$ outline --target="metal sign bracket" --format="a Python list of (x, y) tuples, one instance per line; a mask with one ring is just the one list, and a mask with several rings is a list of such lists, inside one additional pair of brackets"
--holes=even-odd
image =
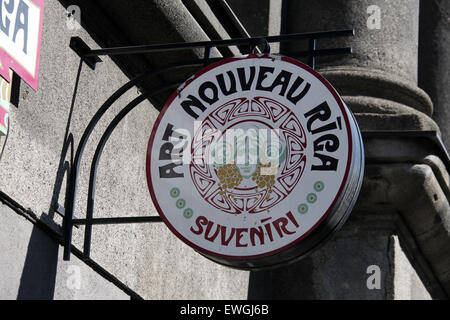
[[(118, 89), (97, 111), (86, 128), (76, 149), (75, 156), (67, 173), (68, 184), (66, 190), (65, 207), (58, 205), (57, 212), (63, 216), (64, 260), (70, 260), (72, 245), (72, 232), (74, 227), (84, 225), (84, 236), (83, 257), (86, 261), (90, 259), (92, 225), (111, 224), (140, 223), (150, 223), (159, 222), (163, 220), (158, 216), (125, 217), (107, 218), (94, 218), (95, 188), (98, 164), (104, 147), (110, 136), (121, 120), (141, 102), (161, 92), (173, 91), (179, 86), (180, 82), (166, 84), (162, 86), (141, 92), (139, 96), (127, 104), (116, 116), (111, 122), (102, 136), (98, 144), (91, 164), (87, 203), (86, 218), (76, 218), (74, 215), (80, 166), (83, 152), (91, 134), (100, 120), (113, 103), (119, 99), (124, 93), (139, 84), (141, 80), (147, 77), (154, 77), (166, 72), (185, 67), (204, 67), (223, 58), (212, 58), (210, 54), (212, 48), (231, 46), (243, 46), (249, 49), (248, 53), (270, 53), (270, 43), (274, 43), (304, 41), (308, 41), (308, 50), (297, 52), (279, 52), (281, 54), (295, 58), (300, 57), (307, 58), (309, 66), (314, 69), (316, 65), (316, 57), (321, 56), (348, 54), (353, 53), (350, 47), (325, 49), (317, 49), (318, 39), (354, 36), (354, 29), (344, 30), (282, 35), (262, 37), (183, 43), (161, 44), (97, 49), (92, 49), (81, 39), (77, 37), (71, 38), (70, 46), (81, 59), (72, 101), (72, 108), (75, 102), (81, 71), (82, 61), (95, 71), (96, 64), (103, 61), (98, 57), (107, 56), (143, 54), (200, 48), (204, 48), (204, 58), (192, 61), (185, 61), (149, 70), (145, 70)], [(73, 142), (72, 134), (66, 134), (65, 146)], [(262, 47), (261, 51), (258, 46)]]

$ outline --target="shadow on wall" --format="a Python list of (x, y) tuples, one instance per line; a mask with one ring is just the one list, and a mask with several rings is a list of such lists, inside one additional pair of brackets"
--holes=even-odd
[(248, 292), (248, 300), (273, 300), (280, 299), (284, 300), (297, 299), (303, 300), (312, 299), (316, 299), (313, 289), (312, 280), (310, 276), (313, 265), (312, 261), (310, 257), (306, 257), (300, 261), (290, 265), (266, 271), (254, 271), (250, 272)]
[(59, 244), (42, 232), (38, 227), (34, 226), (30, 238), (28, 246), (27, 253), (21, 278), (17, 298), (19, 300), (26, 300), (30, 299), (37, 300), (52, 300), (54, 297), (57, 266)]
[[(54, 298), (56, 275), (58, 258), (59, 244), (45, 234), (35, 226), (30, 237), (25, 263), (21, 278), (17, 299), (29, 299), (50, 300)], [(70, 164), (73, 163), (73, 137), (70, 131), (70, 127), (82, 64), (80, 60), (76, 81), (74, 94), (71, 105), (67, 122), (64, 140), (57, 172), (48, 216), (41, 217), (47, 225), (53, 225), (57, 227), (53, 220), (55, 213), (55, 207), (57, 206), (64, 178), (69, 176)], [(70, 162), (66, 160), (67, 155), (70, 150)], [(67, 207), (67, 202), (64, 206)]]

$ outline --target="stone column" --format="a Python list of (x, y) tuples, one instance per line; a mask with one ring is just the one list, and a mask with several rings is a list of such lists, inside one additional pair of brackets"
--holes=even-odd
[[(317, 58), (317, 68), (335, 87), (355, 114), (360, 125), (365, 130), (439, 130), (429, 117), (432, 112), (432, 103), (427, 94), (417, 87), (417, 63), (418, 39), (419, 0), (401, 0), (397, 1), (369, 0), (358, 1), (348, 0), (332, 1), (320, 0), (315, 2), (301, 1), (285, 1), (285, 32), (305, 32), (354, 28), (356, 32), (356, 37), (318, 40), (318, 48), (325, 48), (351, 46), (355, 52), (350, 55)], [(286, 45), (283, 50), (305, 49), (292, 45)]]
[[(228, 0), (227, 2), (232, 8), (240, 21), (251, 37), (271, 35), (279, 35), (281, 32), (282, 6), (282, 0), (248, 0), (244, 1), (238, 0)], [(278, 53), (279, 51), (279, 43), (271, 43), (271, 52)]]
[(448, 150), (450, 147), (450, 93), (449, 89), (450, 85), (450, 1), (444, 0), (425, 1), (420, 2), (419, 55), (418, 82), (420, 87), (426, 91), (430, 96), (434, 104), (434, 109), (433, 118), (440, 127), (442, 134), (442, 138)]
[(328, 242), (321, 248), (299, 262), (294, 264), (269, 271), (251, 272), (248, 299), (317, 299), (324, 300), (347, 299), (356, 300), (365, 299), (369, 300), (402, 299), (429, 299), (430, 297), (422, 282), (406, 257), (395, 231), (394, 216), (387, 215), (382, 218), (370, 215), (361, 215), (348, 222), (335, 238)]
[[(382, 148), (376, 148), (373, 141), (365, 140), (366, 150), (366, 171), (363, 188), (356, 207), (343, 229), (321, 248), (305, 258), (291, 265), (268, 271), (251, 272), (248, 298), (317, 299), (424, 299), (432, 297), (446, 297), (438, 283), (447, 281), (444, 275), (436, 281), (435, 271), (419, 253), (415, 244), (421, 231), (411, 234), (407, 230), (418, 230), (421, 223), (409, 218), (416, 213), (424, 217), (432, 225), (432, 212), (437, 212), (433, 200), (433, 194), (438, 195), (438, 191), (425, 195), (426, 186), (435, 178), (429, 167), (401, 166), (402, 162), (422, 162), (413, 150), (424, 143), (414, 139), (409, 146), (405, 140), (395, 144), (391, 141), (395, 136), (377, 141)], [(333, 84), (355, 115), (362, 131), (394, 130), (398, 131), (421, 130), (439, 131), (438, 125), (430, 118), (433, 108), (430, 97), (417, 86), (419, 23), (419, 0), (405, 0), (391, 1), (379, 0), (293, 1), (285, 0), (283, 4), (283, 33), (295, 33), (355, 28), (356, 37), (318, 41), (318, 49), (351, 46), (355, 52), (351, 55), (317, 58), (316, 69)], [(415, 196), (404, 202), (397, 201), (404, 196), (424, 194), (424, 200), (409, 209), (408, 203), (413, 203)], [(305, 50), (307, 44), (289, 44), (281, 46), (282, 52)], [(428, 243), (436, 240), (433, 231), (429, 231)], [(393, 156), (400, 151), (408, 153), (409, 161), (403, 155)], [(383, 164), (373, 165), (374, 158), (382, 159)], [(439, 184), (433, 182), (433, 190), (441, 190)], [(426, 210), (421, 209), (422, 203), (430, 204)], [(436, 226), (442, 226), (440, 218), (436, 218)], [(379, 278), (373, 277), (379, 269)], [(403, 170), (405, 175), (395, 175)], [(389, 163), (399, 163), (397, 167)], [(421, 249), (426, 253), (424, 244)]]

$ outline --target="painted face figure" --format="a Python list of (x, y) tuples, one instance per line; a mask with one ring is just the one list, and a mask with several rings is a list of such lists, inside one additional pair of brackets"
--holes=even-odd
[[(239, 175), (239, 179), (231, 179), (233, 187), (238, 186), (241, 182), (245, 184), (245, 187), (250, 187), (251, 180), (255, 180), (255, 176), (275, 176), (279, 167), (286, 160), (286, 143), (282, 140), (274, 133), (272, 132), (270, 139), (267, 135), (268, 130), (258, 131), (254, 129), (248, 129), (244, 137), (233, 139), (234, 143), (227, 142), (226, 139), (221, 139), (216, 145), (213, 151), (214, 167), (219, 168), (218, 172), (219, 178), (225, 178), (226, 174)], [(230, 184), (226, 182), (222, 185), (229, 186)], [(249, 181), (245, 181), (251, 178), (253, 178)]]

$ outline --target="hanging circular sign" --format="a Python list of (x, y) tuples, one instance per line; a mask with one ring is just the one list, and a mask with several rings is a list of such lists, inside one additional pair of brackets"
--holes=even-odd
[(363, 175), (363, 147), (358, 127), (352, 115), (333, 87), (319, 74), (307, 66), (291, 58), (267, 55), (225, 59), (200, 71), (178, 89), (168, 101), (156, 121), (149, 142), (147, 157), (147, 180), (152, 199), (158, 212), (171, 231), (184, 242), (212, 260), (229, 266), (246, 269), (270, 267), (297, 260), (307, 254), (340, 228), (350, 212), (358, 195)]

